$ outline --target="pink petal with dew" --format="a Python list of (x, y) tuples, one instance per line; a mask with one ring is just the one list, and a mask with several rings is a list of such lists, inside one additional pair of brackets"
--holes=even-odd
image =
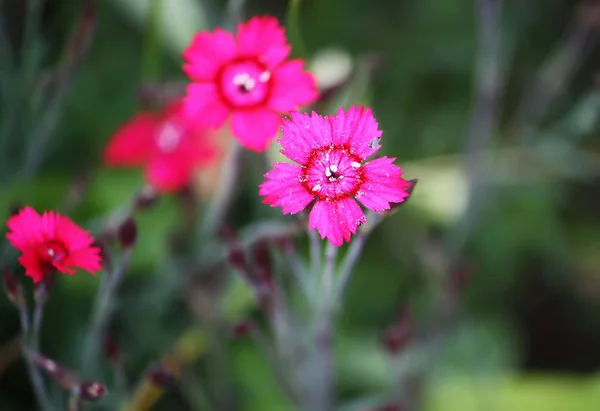
[(153, 136), (158, 123), (157, 118), (151, 113), (142, 113), (133, 117), (131, 120), (124, 124), (114, 133), (104, 151), (104, 161), (110, 166), (135, 165), (141, 164), (146, 161), (153, 147)]
[(260, 185), (259, 195), (266, 196), (262, 203), (271, 205), (271, 207), (282, 207), (283, 214), (294, 214), (304, 209), (315, 197), (314, 193), (308, 192), (301, 182), (303, 171), (301, 167), (287, 163), (275, 163), (272, 170), (268, 172), (265, 176), (267, 180)]
[(235, 111), (232, 118), (232, 128), (233, 134), (245, 148), (258, 152), (264, 152), (268, 147), (270, 142), (275, 138), (281, 122), (281, 115), (267, 108), (261, 107), (258, 108)]
[(363, 177), (364, 181), (355, 197), (359, 201), (366, 207), (376, 212), (390, 209), (390, 203), (399, 203), (404, 201), (410, 194), (405, 190), (411, 185), (401, 177), (402, 171), (400, 167), (392, 164), (395, 158), (382, 157), (374, 160), (363, 165)]
[(274, 70), (271, 81), (272, 86), (271, 91), (271, 97), (268, 104), (273, 110), (285, 113), (296, 109), (302, 105), (307, 105), (315, 101), (319, 96), (316, 86), (316, 81), (313, 75), (303, 70), (304, 60), (292, 60), (284, 63)]
[(7, 225), (11, 231), (6, 234), (6, 237), (13, 246), (20, 251), (23, 252), (28, 248), (36, 245), (43, 241), (40, 229), (42, 225), (42, 218), (33, 208), (26, 206), (17, 214), (10, 217), (7, 222)]
[(44, 276), (44, 272), (41, 266), (34, 248), (24, 251), (22, 255), (18, 258), (18, 262), (25, 268), (25, 275), (32, 278), (34, 283), (38, 283), (42, 280)]
[(376, 152), (378, 148), (371, 148), (371, 143), (373, 140), (381, 137), (382, 131), (378, 129), (378, 124), (369, 108), (365, 109), (362, 106), (357, 108), (351, 106), (347, 112), (341, 107), (334, 117), (332, 123), (334, 138), (334, 143), (348, 146), (353, 154), (357, 155), (363, 160), (369, 157)]
[(193, 37), (191, 44), (183, 51), (183, 56), (187, 63), (183, 67), (183, 71), (194, 81), (211, 81), (215, 79), (222, 65), (234, 59), (236, 55), (236, 47), (234, 35), (219, 28), (217, 28), (212, 32), (202, 32)]
[(333, 142), (333, 138), (331, 132), (331, 127), (330, 118), (324, 118), (313, 111), (311, 115), (294, 112), (290, 114), (291, 119), (283, 119), (282, 131), (282, 135), (279, 141), (282, 147), (281, 153), (290, 159), (303, 165), (307, 164), (309, 156), (317, 149), (330, 146)]
[(247, 22), (239, 24), (236, 38), (238, 50), (238, 56), (244, 58), (256, 58), (269, 69), (272, 69), (286, 59), (290, 53), (291, 49), (287, 42), (284, 28), (280, 26), (278, 20), (273, 17), (265, 16), (267, 17), (254, 17)]
[(181, 156), (172, 156), (167, 155), (163, 156), (158, 156), (151, 160), (146, 170), (146, 178), (150, 185), (160, 192), (172, 192), (183, 188), (189, 183), (192, 177), (193, 166)]
[(187, 93), (184, 102), (184, 112), (188, 120), (200, 126), (209, 127), (220, 127), (225, 121), (230, 113), (229, 107), (222, 101), (216, 85), (212, 83), (193, 83), (187, 86)]
[(100, 253), (100, 249), (97, 247), (88, 247), (70, 254), (64, 262), (65, 266), (72, 267), (77, 267), (89, 272), (89, 273), (94, 274), (102, 269), (100, 264), (102, 260)]
[(356, 230), (360, 223), (366, 223), (366, 218), (363, 212), (353, 198), (349, 197), (336, 201), (317, 201), (309, 216), (309, 229), (312, 230), (316, 228), (322, 239), (328, 238), (332, 245), (337, 246), (341, 246), (344, 241), (350, 242), (351, 234), (356, 234)]

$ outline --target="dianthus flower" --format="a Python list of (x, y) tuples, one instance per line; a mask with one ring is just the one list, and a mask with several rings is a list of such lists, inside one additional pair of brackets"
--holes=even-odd
[(180, 99), (167, 105), (163, 111), (156, 113), (147, 111), (138, 114), (118, 129), (109, 142), (104, 152), (104, 161), (111, 166), (133, 166), (146, 165), (146, 181), (158, 191), (167, 192), (179, 190), (191, 181), (195, 169), (207, 163), (214, 156), (214, 150), (209, 144), (209, 134), (207, 129), (199, 126), (188, 121), (182, 110), (183, 104)]
[(261, 184), (259, 194), (265, 196), (263, 203), (281, 207), (284, 214), (295, 214), (307, 207), (316, 198), (309, 216), (309, 230), (317, 229), (323, 239), (327, 237), (334, 246), (341, 246), (344, 240), (350, 242), (350, 233), (355, 234), (359, 224), (367, 222), (365, 215), (355, 200), (359, 201), (366, 207), (376, 212), (390, 209), (390, 203), (399, 203), (409, 196), (406, 190), (410, 185), (402, 177), (402, 168), (392, 164), (395, 158), (381, 157), (369, 162), (364, 161), (376, 152), (382, 132), (378, 129), (378, 125), (370, 110), (352, 106), (347, 112), (341, 107), (336, 115), (321, 116), (313, 112), (311, 116), (294, 112), (289, 120), (284, 118), (280, 143), (282, 147), (281, 153), (299, 165), (283, 162), (273, 164), (273, 169), (265, 175), (267, 181)]
[(185, 108), (189, 116), (207, 126), (219, 127), (231, 116), (232, 133), (244, 147), (259, 152), (265, 151), (280, 127), (281, 115), (313, 102), (318, 96), (314, 77), (303, 69), (304, 61), (300, 59), (286, 61), (292, 48), (287, 43), (284, 30), (275, 17), (255, 17), (239, 25), (236, 36), (217, 27), (213, 32), (199, 32), (183, 54), (186, 61), (183, 69), (193, 82), (188, 86)]
[(34, 284), (43, 280), (44, 276), (56, 271), (73, 275), (77, 267), (88, 271), (93, 274), (101, 269), (100, 248), (93, 246), (94, 238), (86, 231), (67, 218), (53, 211), (46, 211), (40, 216), (32, 207), (26, 207), (8, 219), (7, 224), (10, 230), (6, 235), (11, 244), (22, 253), (18, 260), (26, 269), (25, 274), (33, 279)]

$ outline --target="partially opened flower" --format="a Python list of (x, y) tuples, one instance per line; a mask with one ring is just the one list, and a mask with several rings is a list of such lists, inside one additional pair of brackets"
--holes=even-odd
[(138, 114), (122, 126), (112, 137), (104, 151), (104, 161), (111, 166), (137, 166), (144, 165), (146, 169), (146, 181), (157, 190), (163, 192), (169, 192), (179, 190), (189, 183), (193, 176), (194, 171), (212, 159), (215, 153), (210, 143), (210, 135), (207, 129), (188, 121), (182, 110), (183, 105), (181, 99), (171, 103), (161, 112), (142, 112)]
[(304, 60), (286, 60), (292, 48), (287, 44), (284, 30), (274, 17), (256, 17), (239, 25), (236, 35), (218, 28), (211, 32), (199, 32), (183, 55), (186, 61), (183, 69), (193, 82), (188, 86), (185, 104), (186, 113), (192, 118), (207, 126), (219, 127), (231, 116), (232, 132), (244, 147), (259, 152), (265, 151), (277, 133), (280, 125), (281, 115), (313, 102), (318, 96), (314, 77), (303, 70)]
[(10, 230), (6, 236), (12, 245), (23, 254), (17, 259), (26, 269), (25, 274), (33, 279), (34, 283), (38, 283), (47, 275), (56, 271), (72, 275), (76, 272), (75, 268), (81, 268), (93, 274), (101, 269), (100, 249), (92, 245), (95, 239), (86, 231), (67, 218), (53, 211), (46, 211), (40, 216), (32, 207), (25, 207), (6, 222)]
[(283, 119), (281, 143), (282, 147), (281, 153), (299, 165), (281, 162), (273, 164), (274, 168), (265, 175), (267, 181), (261, 184), (259, 194), (265, 196), (263, 203), (282, 208), (283, 214), (295, 214), (307, 207), (312, 201), (316, 199), (309, 216), (309, 229), (317, 229), (323, 239), (327, 237), (334, 246), (341, 246), (344, 240), (350, 241), (350, 235), (355, 233), (359, 224), (367, 222), (365, 215), (355, 200), (374, 211), (388, 210), (391, 203), (399, 203), (409, 196), (406, 190), (410, 185), (401, 177), (403, 171), (393, 163), (395, 158), (381, 157), (369, 162), (364, 161), (378, 150), (378, 142), (382, 134), (370, 109), (356, 108), (352, 106), (347, 112), (341, 107), (337, 114), (323, 117), (313, 112), (312, 115), (296, 113), (291, 113), (291, 120)]

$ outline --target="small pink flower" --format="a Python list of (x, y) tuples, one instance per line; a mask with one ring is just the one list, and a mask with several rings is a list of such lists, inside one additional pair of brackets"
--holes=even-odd
[(188, 121), (182, 110), (183, 104), (180, 100), (169, 104), (161, 113), (145, 112), (139, 113), (121, 127), (112, 137), (104, 152), (104, 161), (111, 166), (131, 166), (146, 165), (146, 179), (157, 191), (168, 192), (179, 190), (189, 183), (192, 178), (195, 169), (207, 163), (214, 156), (214, 151), (209, 144), (209, 135), (206, 129)]
[(101, 269), (100, 248), (93, 246), (94, 238), (87, 232), (67, 218), (53, 211), (46, 211), (40, 216), (32, 207), (26, 207), (17, 214), (9, 218), (7, 224), (10, 230), (6, 235), (11, 244), (22, 253), (18, 260), (26, 269), (25, 274), (33, 279), (33, 283), (38, 283), (48, 274), (56, 270), (62, 273), (75, 274), (75, 267), (86, 270), (93, 274)]
[(292, 48), (287, 44), (284, 30), (274, 17), (254, 17), (246, 23), (240, 23), (236, 36), (219, 28), (211, 32), (201, 32), (195, 36), (190, 46), (183, 53), (186, 63), (183, 69), (193, 82), (188, 86), (185, 107), (187, 115), (206, 126), (219, 127), (232, 115), (231, 129), (244, 147), (259, 152), (265, 151), (269, 143), (276, 135), (280, 125), (281, 115), (313, 102), (318, 96), (314, 77), (303, 70), (304, 60), (286, 60)]
[(403, 171), (393, 163), (395, 158), (381, 157), (369, 162), (364, 161), (380, 148), (372, 143), (378, 143), (382, 133), (370, 109), (356, 108), (352, 106), (347, 112), (341, 107), (337, 114), (323, 117), (313, 112), (311, 116), (307, 114), (291, 113), (291, 120), (283, 119), (281, 143), (281, 153), (300, 165), (280, 162), (273, 165), (273, 169), (266, 174), (267, 181), (261, 184), (259, 194), (265, 196), (263, 203), (281, 207), (284, 214), (296, 214), (317, 198), (309, 216), (309, 229), (317, 229), (323, 239), (327, 237), (334, 246), (341, 246), (344, 240), (350, 242), (350, 233), (355, 234), (359, 224), (366, 222), (366, 217), (354, 199), (373, 211), (390, 210), (390, 203), (399, 203), (409, 196), (406, 190), (410, 185), (401, 177)]

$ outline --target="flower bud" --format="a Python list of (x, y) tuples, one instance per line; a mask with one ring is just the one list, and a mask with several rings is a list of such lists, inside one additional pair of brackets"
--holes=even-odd
[(17, 307), (22, 308), (26, 308), (26, 301), (24, 296), (22, 287), (20, 283), (18, 283), (16, 279), (12, 273), (7, 267), (3, 266), (2, 269), (2, 278), (4, 287), (8, 297)]
[(254, 324), (249, 320), (243, 320), (239, 322), (233, 327), (233, 334), (235, 337), (242, 338), (246, 337), (250, 335), (254, 329)]
[(137, 227), (135, 221), (133, 217), (129, 216), (119, 225), (117, 235), (118, 240), (120, 245), (124, 248), (128, 248), (132, 247), (135, 243), (137, 239)]
[(107, 391), (106, 386), (98, 382), (85, 382), (79, 385), (79, 392), (80, 398), (86, 401), (96, 401), (100, 399), (105, 395)]
[(156, 386), (163, 389), (167, 389), (174, 385), (176, 379), (174, 374), (160, 363), (156, 363), (151, 366), (147, 374), (150, 381)]
[(382, 338), (382, 342), (387, 352), (392, 355), (396, 355), (402, 352), (408, 345), (412, 339), (414, 331), (414, 322), (411, 308), (404, 308), (399, 314), (395, 322), (384, 331)]
[(112, 334), (105, 334), (103, 342), (103, 349), (105, 357), (113, 364), (119, 364), (121, 361), (121, 357), (120, 348), (117, 341)]

